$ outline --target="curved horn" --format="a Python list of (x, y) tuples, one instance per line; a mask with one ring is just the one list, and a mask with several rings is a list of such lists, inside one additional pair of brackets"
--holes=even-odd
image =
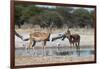
[(23, 36), (22, 36), (18, 33), (15, 31), (15, 35), (21, 39), (22, 40), (23, 40)]

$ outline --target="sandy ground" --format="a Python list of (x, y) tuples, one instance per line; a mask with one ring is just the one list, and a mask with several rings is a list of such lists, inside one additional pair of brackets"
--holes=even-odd
[[(63, 63), (78, 62), (93, 61), (94, 61), (94, 55), (86, 56), (80, 56), (76, 57), (70, 56), (43, 56), (45, 57), (41, 56), (22, 56), (16, 55), (15, 58), (15, 64), (16, 66), (21, 65), (28, 65), (43, 64), (58, 63)], [(76, 33), (80, 34), (81, 38), (80, 45), (81, 49), (85, 48), (85, 49), (89, 48), (94, 50), (94, 35), (93, 30), (86, 30), (88, 31), (83, 30), (77, 31), (78, 30), (73, 30), (72, 33)], [(56, 47), (58, 42), (60, 43), (62, 47), (64, 46), (69, 47), (69, 43), (68, 39), (63, 40), (65, 41), (57, 40), (53, 42), (47, 42), (46, 47), (49, 48), (47, 47), (51, 48)], [(18, 48), (22, 48), (29, 45), (29, 41), (23, 41), (17, 37), (15, 35), (15, 48), (17, 49)], [(24, 30), (24, 31), (20, 29), (16, 31), (21, 34), (24, 38), (28, 38), (29, 36), (30, 31), (28, 30)], [(37, 48), (41, 48), (42, 46), (42, 42), (37, 42), (35, 48), (36, 49)]]
[[(21, 65), (32, 65), (41, 64), (45, 64), (58, 63), (65, 63), (78, 62), (92, 61), (94, 61), (94, 57), (92, 54), (91, 56), (85, 57), (78, 57), (64, 56), (53, 56), (39, 57), (30, 57), (16, 56), (15, 59), (16, 57), (15, 62), (16, 66)], [(42, 60), (42, 61), (41, 62), (41, 60)]]

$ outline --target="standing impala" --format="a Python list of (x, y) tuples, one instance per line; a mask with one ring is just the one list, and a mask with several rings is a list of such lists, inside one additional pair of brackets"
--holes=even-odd
[(64, 34), (62, 40), (63, 40), (67, 37), (69, 41), (71, 47), (72, 46), (77, 46), (75, 47), (80, 48), (80, 35), (78, 34), (71, 34), (70, 30), (68, 29), (66, 33), (65, 31), (65, 36)]
[[(43, 49), (43, 54), (44, 52), (44, 51), (47, 41), (51, 41), (50, 42), (54, 41), (58, 39), (60, 39), (64, 36), (61, 35), (61, 33), (52, 34), (48, 32), (32, 32), (34, 33), (30, 33), (29, 38), (30, 39), (24, 39), (24, 41), (30, 40), (29, 43), (29, 47), (28, 45), (27, 49), (32, 48), (34, 49), (34, 46), (36, 45), (36, 41), (37, 42), (43, 41), (44, 42)], [(55, 36), (54, 37), (54, 35), (55, 35)]]

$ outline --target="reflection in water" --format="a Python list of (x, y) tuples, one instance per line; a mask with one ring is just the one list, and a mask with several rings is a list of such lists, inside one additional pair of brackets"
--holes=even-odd
[(94, 51), (92, 50), (82, 50), (80, 51), (66, 51), (60, 52), (56, 52), (56, 55), (62, 55), (62, 56), (66, 55), (79, 56), (89, 56), (94, 54)]
[[(73, 49), (74, 50), (68, 49), (68, 50), (65, 48), (59, 49), (59, 50), (55, 48), (50, 49), (52, 48), (49, 48), (45, 49), (45, 50), (44, 54), (45, 52), (45, 56), (87, 56), (94, 55), (94, 50), (90, 49), (84, 49), (82, 50), (83, 49), (79, 50)], [(43, 56), (43, 49), (33, 49), (35, 50), (31, 49), (28, 51), (23, 48), (19, 48), (15, 50), (15, 55), (26, 56)]]

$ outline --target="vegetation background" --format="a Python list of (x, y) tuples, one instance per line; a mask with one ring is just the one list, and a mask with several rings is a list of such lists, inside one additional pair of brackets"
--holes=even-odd
[(36, 27), (45, 28), (58, 28), (56, 29), (63, 28), (67, 28), (65, 27), (70, 28), (93, 28), (94, 21), (95, 15), (95, 9), (93, 8), (80, 7), (76, 7), (60, 6), (44, 5), (24, 4), (16, 4), (15, 7), (15, 26), (16, 24), (18, 28), (21, 28), (22, 25), (24, 25), (24, 28), (32, 28)]

